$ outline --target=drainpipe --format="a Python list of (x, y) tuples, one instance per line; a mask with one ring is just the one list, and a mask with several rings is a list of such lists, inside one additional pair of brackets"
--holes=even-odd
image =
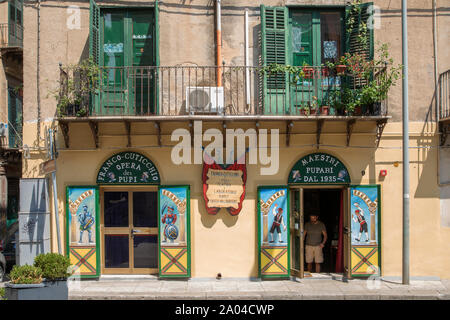
[(222, 49), (222, 45), (221, 24), (221, 0), (216, 0), (216, 54), (217, 76), (217, 87), (221, 87), (222, 85), (222, 66), (221, 68), (222, 62), (222, 52), (221, 54)]
[(403, 221), (402, 266), (402, 283), (407, 286), (410, 282), (410, 209), (410, 181), (409, 172), (410, 168), (409, 153), (409, 121), (408, 98), (408, 62), (407, 13), (407, 0), (402, 0), (402, 46), (403, 82), (402, 108), (403, 110), (402, 114), (403, 116), (402, 122), (403, 130)]
[(248, 9), (246, 9), (245, 12), (245, 62), (246, 92), (246, 106), (248, 111), (249, 111), (250, 105), (250, 85), (249, 64), (249, 40), (248, 19)]
[(41, 114), (40, 93), (40, 10), (41, 0), (38, 0), (37, 15), (37, 52), (36, 57), (37, 69), (36, 76), (37, 104), (37, 142), (39, 148), (40, 136)]
[(48, 133), (49, 131), (50, 147), (49, 145), (51, 155), (50, 159), (55, 161), (55, 168), (53, 172), (51, 173), (52, 181), (53, 192), (54, 208), (55, 213), (56, 231), (57, 240), (58, 254), (62, 254), (61, 248), (60, 227), (59, 217), (58, 202), (57, 194), (56, 173), (56, 160), (55, 149), (54, 130), (49, 128)]

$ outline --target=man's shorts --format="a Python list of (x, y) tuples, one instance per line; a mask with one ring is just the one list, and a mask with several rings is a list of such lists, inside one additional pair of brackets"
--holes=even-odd
[(306, 245), (305, 250), (306, 259), (306, 263), (312, 263), (313, 261), (316, 263), (323, 263), (324, 260), (323, 255), (322, 248), (319, 246), (314, 246)]

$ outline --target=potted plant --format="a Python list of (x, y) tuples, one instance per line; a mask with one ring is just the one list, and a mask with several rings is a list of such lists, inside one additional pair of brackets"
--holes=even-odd
[(10, 281), (5, 284), (6, 299), (11, 300), (40, 300), (45, 290), (45, 285), (42, 278), (42, 270), (38, 267), (27, 265), (20, 266), (14, 265), (10, 273)]
[(302, 70), (304, 75), (304, 78), (309, 79), (313, 78), (314, 72), (314, 67), (310, 66), (305, 62), (304, 61)]
[(319, 102), (317, 97), (315, 96), (313, 96), (311, 101), (310, 104), (310, 113), (311, 115), (315, 115), (319, 113)]
[(330, 113), (330, 106), (328, 105), (322, 105), (320, 108), (320, 114), (323, 115), (329, 115)]
[(310, 112), (310, 108), (308, 104), (307, 103), (303, 103), (300, 107), (300, 114), (302, 115), (309, 116)]
[(35, 257), (34, 262), (34, 266), (42, 270), (42, 275), (44, 279), (44, 283), (46, 287), (46, 293), (47, 299), (56, 300), (68, 300), (68, 291), (67, 278), (71, 275), (68, 271), (70, 266), (70, 261), (68, 257), (55, 253), (48, 253), (46, 254), (41, 254)]

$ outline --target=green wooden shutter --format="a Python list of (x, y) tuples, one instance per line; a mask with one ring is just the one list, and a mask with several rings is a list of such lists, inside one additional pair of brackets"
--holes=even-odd
[[(373, 5), (373, 2), (359, 4), (357, 7), (351, 6), (346, 6), (346, 52), (353, 54), (359, 53), (365, 56), (367, 61), (373, 60), (374, 56), (374, 35), (373, 28), (368, 28), (367, 24), (368, 24), (371, 14), (369, 7)], [(365, 79), (349, 77), (349, 85), (356, 88), (365, 85), (367, 81)], [(360, 30), (364, 25), (367, 27), (367, 31), (365, 43), (359, 40)]]
[[(189, 278), (191, 275), (190, 220), (190, 186), (159, 186), (158, 212), (159, 244), (159, 274), (161, 278)], [(176, 216), (174, 223), (169, 220), (169, 215)]]
[(17, 94), (13, 88), (8, 88), (8, 124), (9, 148), (17, 148), (21, 147), (22, 143), (22, 133), (23, 135), (22, 128), (22, 98)]
[[(272, 64), (280, 64), (284, 65), (288, 63), (288, 9), (285, 7), (268, 7), (261, 5), (261, 33), (262, 63), (264, 67)], [(288, 110), (289, 106), (288, 100), (289, 94), (289, 78), (287, 74), (270, 75), (264, 74), (263, 84), (264, 104), (264, 114), (283, 114)]]
[(100, 9), (94, 0), (90, 0), (90, 26), (89, 49), (89, 54), (90, 56), (96, 64), (100, 64)]

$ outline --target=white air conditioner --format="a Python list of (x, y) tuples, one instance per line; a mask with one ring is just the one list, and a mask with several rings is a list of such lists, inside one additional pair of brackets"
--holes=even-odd
[(8, 125), (6, 123), (0, 122), (0, 137), (6, 137), (8, 133)]
[(187, 112), (191, 114), (202, 113), (207, 113), (224, 114), (224, 87), (186, 87), (186, 106)]

